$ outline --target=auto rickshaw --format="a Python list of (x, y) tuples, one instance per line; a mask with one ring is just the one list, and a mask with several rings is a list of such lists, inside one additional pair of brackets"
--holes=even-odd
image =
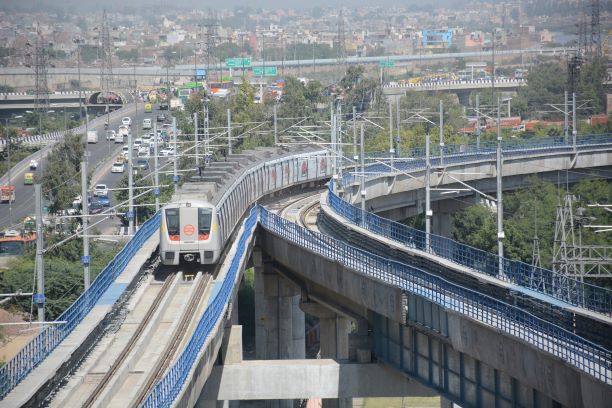
[(34, 184), (34, 174), (29, 172), (26, 172), (24, 176), (24, 185), (30, 185)]

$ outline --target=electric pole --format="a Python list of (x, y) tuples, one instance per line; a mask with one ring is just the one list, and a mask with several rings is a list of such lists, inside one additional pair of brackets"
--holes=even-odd
[(87, 154), (85, 160), (81, 162), (81, 190), (82, 214), (83, 254), (82, 261), (84, 269), (84, 289), (87, 290), (90, 285), (90, 271), (89, 267), (90, 263), (89, 232), (88, 230), (89, 222), (89, 212), (88, 203), (89, 205), (87, 182)]
[(503, 229), (503, 206), (502, 183), (503, 172), (502, 167), (502, 149), (501, 144), (502, 140), (500, 119), (501, 121), (500, 112), (501, 108), (500, 103), (500, 99), (498, 96), (497, 109), (497, 141), (496, 164), (497, 205), (497, 233), (499, 272), (499, 276), (500, 278), (504, 276), (503, 265), (503, 240), (505, 236)]
[[(35, 200), (36, 222), (37, 243), (36, 244), (36, 262), (37, 284), (37, 293), (34, 300), (37, 305), (38, 313), (38, 321), (42, 324), (45, 320), (45, 311), (44, 306), (45, 302), (44, 291), (44, 260), (43, 256), (44, 252), (44, 240), (43, 236), (44, 230), (42, 214), (42, 195), (41, 184), (35, 184)], [(40, 330), (42, 330), (44, 326), (40, 325)]]
[(155, 186), (154, 190), (155, 196), (155, 205), (156, 213), (160, 208), (160, 191), (159, 178), (158, 155), (158, 139), (159, 137), (157, 131), (157, 125), (155, 122), (153, 126), (154, 134), (154, 182)]

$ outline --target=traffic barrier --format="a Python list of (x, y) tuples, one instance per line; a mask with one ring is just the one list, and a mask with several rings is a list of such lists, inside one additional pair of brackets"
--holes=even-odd
[(66, 321), (66, 323), (52, 325), (45, 328), (14, 357), (5, 364), (0, 370), (0, 399), (4, 398), (15, 387), (35, 368), (42, 363), (47, 356), (66, 338), (91, 310), (111, 284), (124, 270), (126, 266), (148, 238), (159, 229), (160, 214), (156, 213), (153, 217), (145, 222), (134, 236), (98, 275), (87, 290), (66, 310), (55, 321)]

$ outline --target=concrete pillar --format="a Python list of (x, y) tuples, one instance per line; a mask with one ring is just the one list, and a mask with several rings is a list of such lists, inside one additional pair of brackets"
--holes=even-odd
[(441, 201), (436, 201), (432, 202), (433, 218), (432, 234), (439, 235), (446, 237), (451, 237), (452, 229), (452, 213), (456, 210), (453, 205), (449, 200), (443, 200)]
[(367, 363), (371, 362), (371, 351), (372, 347), (371, 340), (368, 334), (368, 324), (365, 319), (356, 320), (356, 330), (349, 334), (349, 360), (358, 362), (359, 363)]
[(297, 359), (303, 359), (306, 357), (305, 352), (305, 313), (300, 308), (301, 295), (292, 296), (292, 319), (293, 323), (292, 327), (293, 331), (293, 350), (294, 354), (292, 358)]
[[(338, 361), (348, 361), (349, 357), (349, 333), (351, 329), (351, 321), (346, 317), (338, 314), (322, 305), (312, 302), (302, 302), (301, 307), (304, 312), (310, 314), (319, 318), (320, 330), (320, 346), (321, 358), (332, 358)], [(352, 398), (346, 398), (342, 399), (322, 399), (323, 408), (348, 408), (352, 407)]]
[(440, 407), (443, 408), (453, 408), (453, 403), (449, 400), (443, 397), (440, 397)]
[(263, 360), (267, 358), (267, 332), (265, 323), (266, 315), (266, 303), (264, 295), (264, 280), (263, 276), (264, 272), (263, 255), (261, 249), (255, 246), (252, 253), (252, 258), (254, 269), (254, 279), (255, 327), (256, 349), (255, 358), (259, 360)]

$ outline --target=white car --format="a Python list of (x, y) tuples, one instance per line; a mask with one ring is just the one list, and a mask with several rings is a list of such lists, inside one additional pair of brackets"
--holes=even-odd
[(174, 148), (172, 147), (167, 147), (163, 149), (159, 152), (160, 157), (161, 156), (170, 156), (174, 155)]
[(129, 155), (129, 147), (125, 145), (124, 145), (121, 153), (124, 157), (127, 161), (127, 159)]
[(134, 150), (138, 150), (141, 146), (143, 142), (141, 138), (138, 138), (133, 141), (132, 146)]
[(113, 130), (108, 130), (106, 133), (106, 140), (113, 141), (114, 141), (116, 136), (116, 132)]
[(106, 184), (96, 184), (93, 194), (96, 197), (107, 197), (108, 195), (108, 188)]
[(122, 118), (122, 124), (126, 126), (130, 126), (131, 124), (131, 118), (129, 117), (126, 117)]
[(36, 170), (38, 166), (38, 161), (34, 159), (32, 159), (29, 164), (29, 168), (32, 170)]
[(152, 127), (152, 123), (151, 119), (147, 118), (143, 120), (143, 124), (142, 128), (145, 129), (151, 129)]
[(111, 173), (122, 173), (124, 172), (125, 168), (124, 164), (120, 162), (117, 162), (113, 164), (111, 169)]
[(73, 199), (72, 204), (73, 207), (77, 207), (81, 205), (82, 201), (82, 199), (81, 195), (78, 195)]
[(141, 145), (138, 149), (138, 157), (141, 157), (148, 156), (150, 151), (148, 145)]

